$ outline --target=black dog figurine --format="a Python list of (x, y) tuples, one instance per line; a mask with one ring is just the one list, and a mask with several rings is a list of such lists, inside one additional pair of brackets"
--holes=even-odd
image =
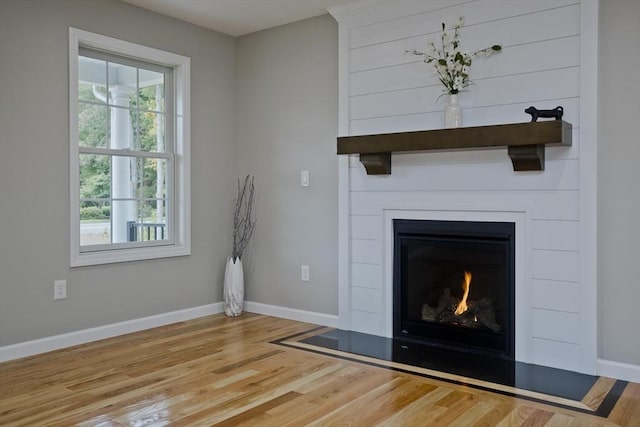
[(532, 106), (524, 110), (524, 112), (532, 116), (532, 122), (536, 122), (538, 118), (555, 118), (555, 120), (561, 120), (563, 113), (563, 107), (559, 106), (553, 109), (541, 110), (536, 109), (534, 106)]

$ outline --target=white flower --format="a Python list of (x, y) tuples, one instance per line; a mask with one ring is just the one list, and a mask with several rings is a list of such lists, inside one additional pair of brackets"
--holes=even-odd
[(427, 53), (420, 52), (415, 50), (412, 51), (413, 54), (423, 56), (426, 63), (433, 64), (433, 70), (439, 79), (445, 87), (445, 91), (450, 94), (455, 94), (467, 87), (469, 83), (470, 66), (472, 62), (472, 57), (483, 55), (489, 55), (501, 51), (501, 45), (494, 45), (490, 47), (473, 52), (464, 51), (460, 50), (459, 29), (463, 27), (463, 21), (461, 16), (453, 28), (453, 34), (446, 31), (445, 24), (442, 24), (441, 43), (440, 49), (430, 40), (427, 44)]
[(461, 90), (464, 86), (464, 80), (463, 76), (457, 75), (459, 76), (455, 76), (453, 82), (453, 87), (458, 90)]

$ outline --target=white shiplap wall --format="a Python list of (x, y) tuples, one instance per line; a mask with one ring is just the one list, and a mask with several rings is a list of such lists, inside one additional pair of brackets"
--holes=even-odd
[[(486, 125), (529, 121), (523, 110), (532, 104), (539, 108), (565, 107), (565, 120), (573, 124), (573, 147), (548, 148), (545, 172), (514, 172), (505, 149), (393, 154), (391, 176), (368, 176), (355, 156), (340, 159), (340, 327), (369, 334), (386, 335), (391, 334), (391, 270), (389, 229), (390, 211), (393, 217), (459, 215), (467, 219), (519, 217), (520, 269), (517, 282), (516, 358), (521, 361), (593, 373), (596, 359), (595, 280), (584, 280), (584, 244), (595, 244), (595, 231), (585, 233), (585, 216), (589, 221), (594, 215), (583, 201), (586, 182), (581, 169), (590, 165), (581, 156), (581, 110), (586, 98), (581, 89), (585, 68), (584, 28), (585, 4), (577, 0), (487, 0), (463, 1), (441, 0), (377, 0), (331, 11), (340, 24), (340, 131), (342, 135), (370, 134), (443, 128), (444, 99), (441, 86), (429, 66), (405, 50), (423, 50), (427, 40), (438, 39), (442, 21), (450, 25), (462, 15), (466, 23), (460, 32), (463, 49), (476, 50), (499, 42), (504, 52), (486, 59), (475, 59), (470, 73), (475, 84), (460, 96), (465, 126)], [(596, 144), (590, 135), (587, 144)]]

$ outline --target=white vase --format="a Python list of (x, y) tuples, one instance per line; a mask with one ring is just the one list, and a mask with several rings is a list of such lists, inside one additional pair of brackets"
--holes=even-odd
[(449, 94), (449, 106), (448, 104), (444, 111), (445, 119), (445, 128), (456, 128), (462, 126), (462, 117), (463, 113), (462, 108), (458, 103), (458, 94)]
[(224, 310), (226, 315), (234, 317), (242, 314), (244, 294), (244, 279), (242, 261), (237, 257), (234, 263), (233, 257), (229, 257), (226, 264), (225, 275), (223, 290)]

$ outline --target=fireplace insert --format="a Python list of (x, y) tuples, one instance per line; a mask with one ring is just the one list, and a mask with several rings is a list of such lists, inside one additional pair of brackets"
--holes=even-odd
[(395, 219), (394, 224), (393, 294), (393, 322), (394, 338), (409, 340), (474, 352), (489, 353), (508, 359), (514, 360), (515, 299), (515, 224), (506, 222), (407, 220)]

